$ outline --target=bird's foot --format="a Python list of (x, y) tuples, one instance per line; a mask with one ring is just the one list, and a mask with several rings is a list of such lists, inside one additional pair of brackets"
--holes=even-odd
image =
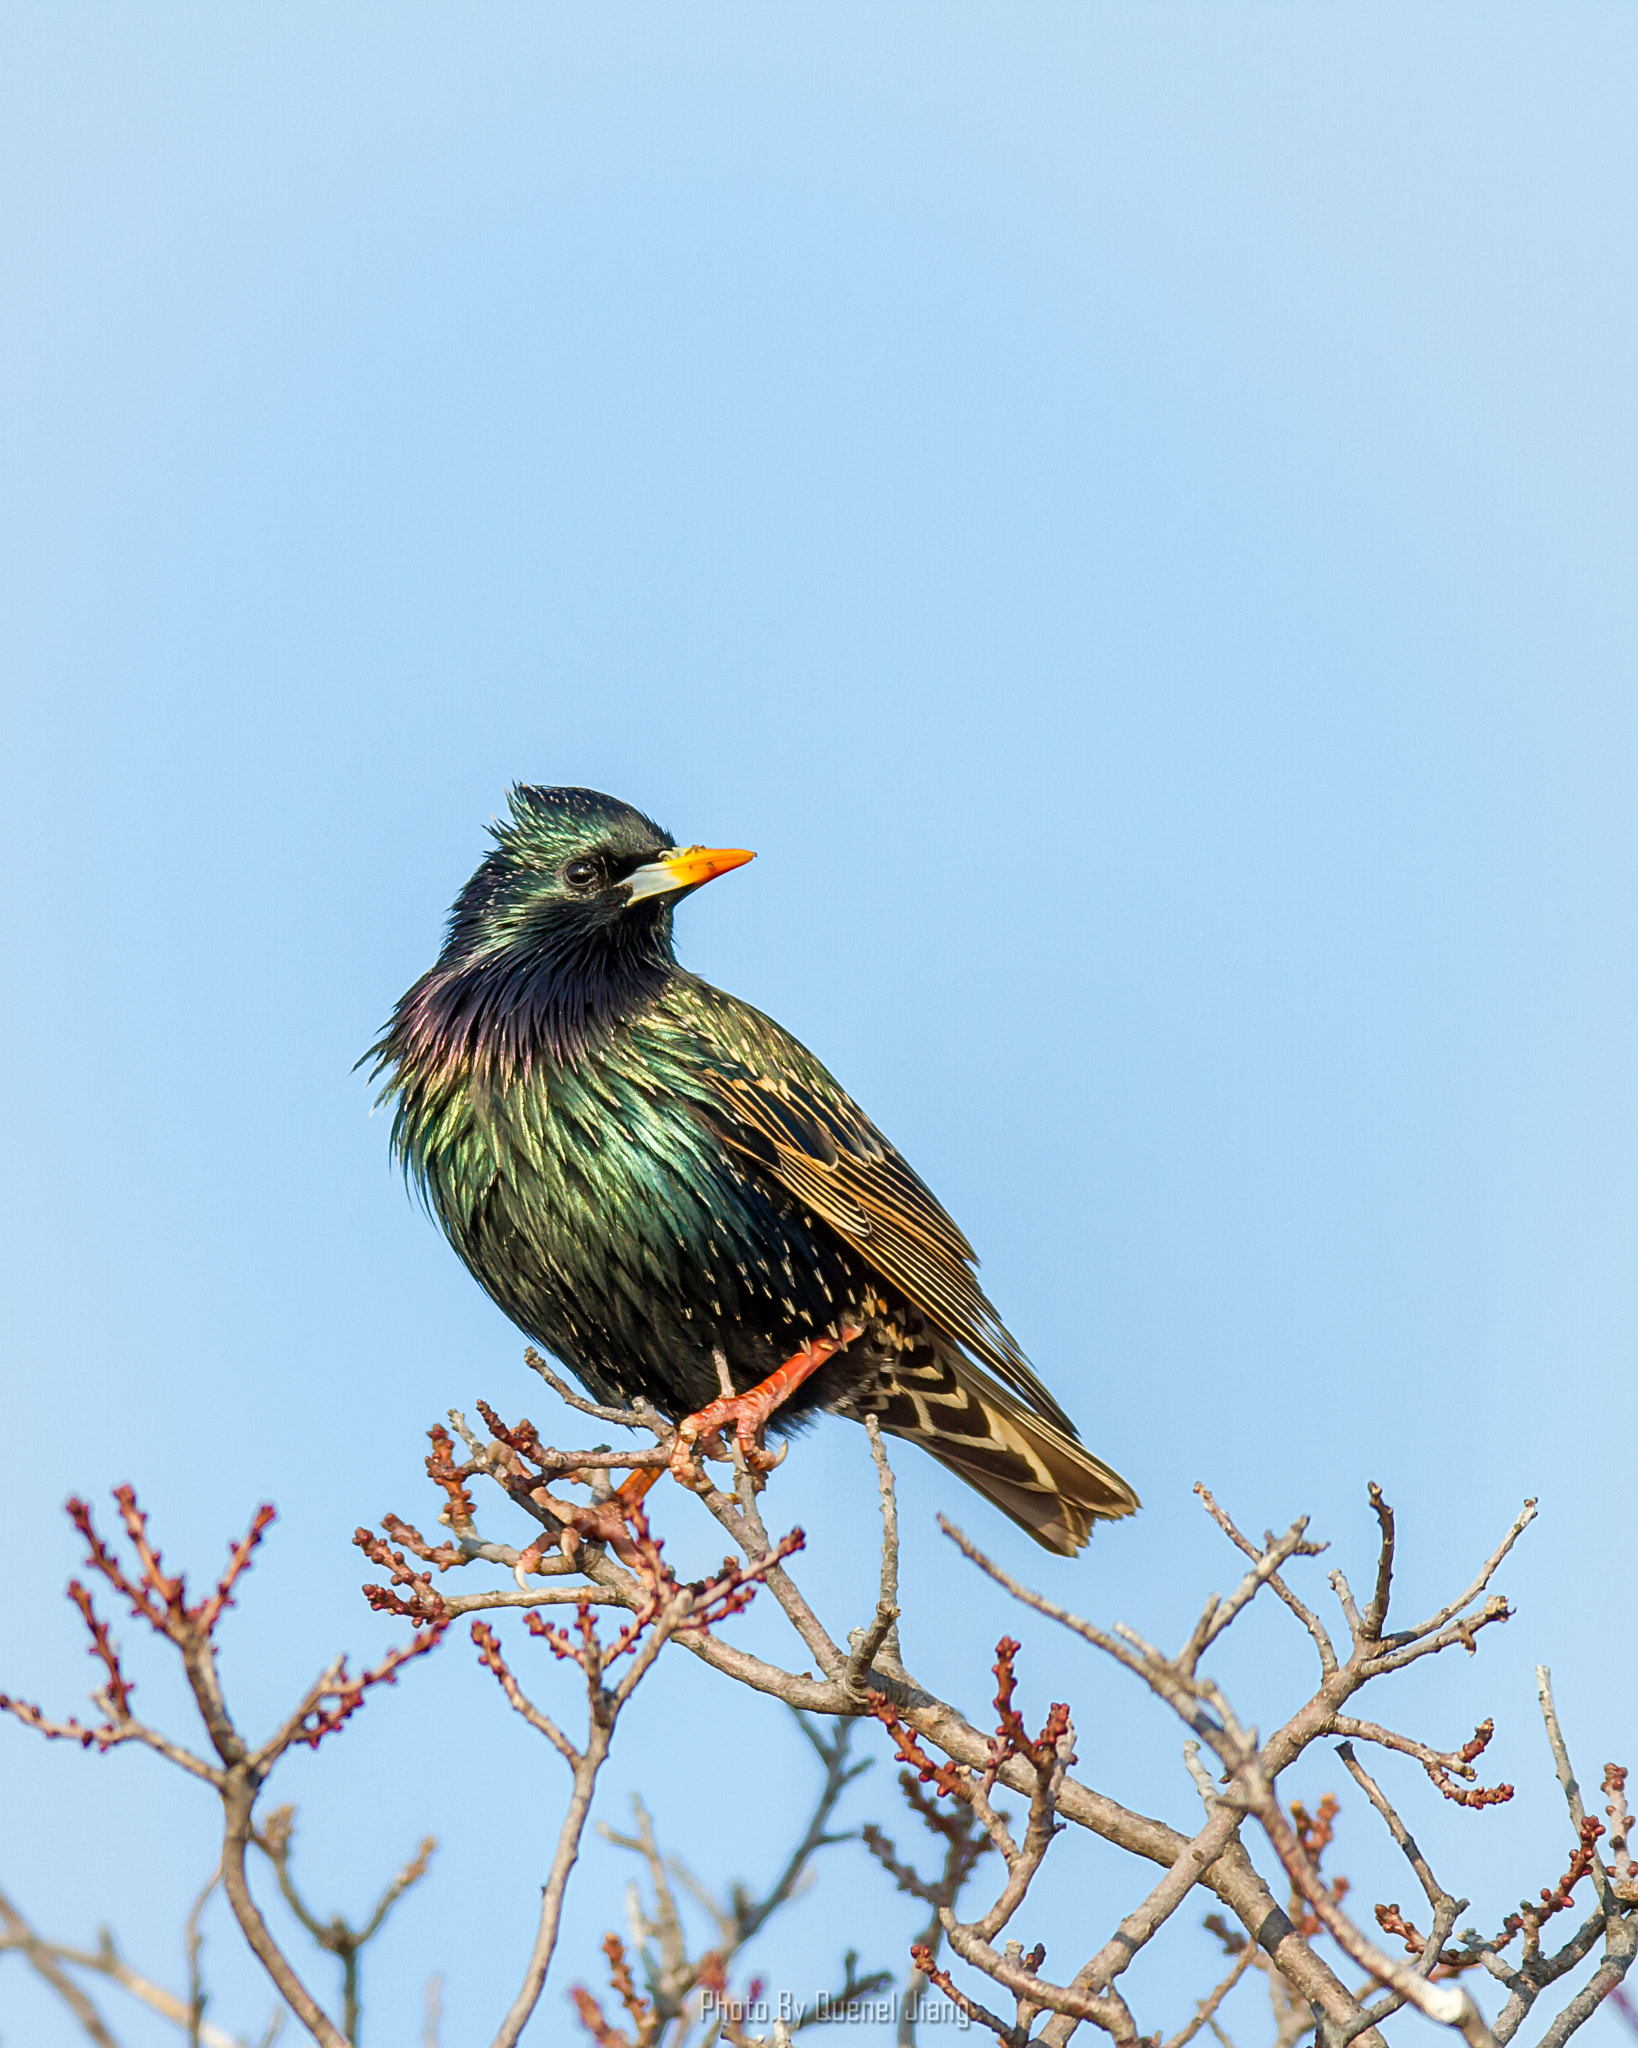
[(722, 1431), (730, 1424), (748, 1469), (761, 1474), (771, 1470), (783, 1459), (784, 1447), (772, 1454), (759, 1441), (768, 1420), (812, 1374), (862, 1334), (862, 1327), (844, 1325), (837, 1336), (813, 1339), (760, 1383), (742, 1394), (724, 1396), (679, 1421), (671, 1449), (670, 1470), (677, 1482), (695, 1488), (699, 1484), (694, 1454), (714, 1444), (722, 1455)]
[(587, 1505), (561, 1500), (540, 1488), (533, 1496), (562, 1523), (556, 1534), (543, 1533), (520, 1554), (514, 1567), (514, 1577), (521, 1590), (529, 1591), (527, 1580), (553, 1552), (560, 1552), (572, 1562), (582, 1541), (600, 1542), (629, 1562), (638, 1554), (627, 1524), (665, 1468), (653, 1465), (632, 1470), (618, 1488), (603, 1499)]

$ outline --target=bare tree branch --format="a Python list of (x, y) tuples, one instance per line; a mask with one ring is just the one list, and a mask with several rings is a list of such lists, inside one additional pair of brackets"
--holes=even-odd
[[(1355, 1744), (1414, 1762), (1442, 1798), (1477, 1813), (1511, 1800), (1514, 1788), (1477, 1783), (1491, 1721), (1454, 1749), (1355, 1710), (1359, 1691), (1426, 1658), (1467, 1651), (1511, 1610), (1491, 1582), (1536, 1510), (1529, 1501), (1463, 1592), (1406, 1629), (1391, 1618), (1400, 1531), (1379, 1487), (1368, 1494), (1379, 1534), (1362, 1604), (1339, 1567), (1329, 1574), (1344, 1626), (1335, 1634), (1298, 1589), (1305, 1562), (1321, 1553), (1303, 1517), (1255, 1542), (1202, 1486), (1203, 1507), (1245, 1564), (1227, 1594), (1209, 1596), (1180, 1648), (1168, 1653), (1128, 1624), (1084, 1618), (1015, 1579), (949, 1523), (944, 1531), (968, 1559), (1022, 1605), (1110, 1659), (1185, 1723), (1185, 1764), (1204, 1809), (1191, 1833), (1125, 1806), (1077, 1775), (1073, 1721), (1063, 1701), (1028, 1723), (1017, 1704), (1019, 1643), (998, 1643), (991, 1732), (920, 1683), (902, 1661), (896, 1491), (879, 1427), (869, 1428), (881, 1527), (875, 1607), (857, 1627), (833, 1628), (803, 1591), (792, 1567), (802, 1534), (771, 1538), (760, 1501), (779, 1460), (741, 1433), (681, 1435), (651, 1409), (585, 1402), (534, 1356), (535, 1371), (580, 1414), (641, 1433), (640, 1448), (562, 1450), (479, 1402), (485, 1439), (457, 1412), (429, 1433), (428, 1473), (440, 1503), (432, 1537), (395, 1514), (354, 1538), (382, 1576), (365, 1589), (371, 1606), (410, 1623), (411, 1639), (356, 1675), (335, 1659), (264, 1741), (247, 1741), (222, 1694), (213, 1639), (272, 1518), (261, 1511), (201, 1601), (168, 1571), (129, 1488), (115, 1494), (132, 1565), (101, 1541), (82, 1502), (71, 1505), (94, 1575), (179, 1656), (206, 1741), (198, 1754), (137, 1716), (120, 1651), (84, 1585), (70, 1589), (99, 1672), (95, 1720), (57, 1720), (16, 1699), (0, 1703), (39, 1733), (98, 1751), (137, 1742), (217, 1791), (225, 1815), (221, 1880), (240, 1929), (288, 2005), (322, 2048), (357, 2048), (359, 1953), (425, 1869), (430, 1842), (392, 1879), (358, 1927), (310, 1908), (292, 1872), (290, 1810), (254, 1820), (263, 1784), (288, 1750), (337, 1735), (367, 1699), (468, 1615), (476, 1650), (510, 1704), (565, 1760), (570, 1780), (530, 1953), (493, 2048), (514, 2048), (545, 1987), (593, 1799), (624, 1708), (673, 1641), (723, 1677), (795, 1707), (824, 1773), (810, 1817), (765, 1891), (718, 1894), (661, 1852), (642, 1806), (635, 1836), (610, 1835), (646, 1862), (654, 1903), (633, 1896), (631, 1939), (605, 1938), (608, 1995), (571, 1988), (581, 2025), (602, 2048), (707, 2048), (756, 2048), (757, 1984), (731, 1993), (728, 1976), (750, 1941), (800, 1894), (820, 1850), (850, 1837), (833, 1824), (841, 1797), (863, 1768), (848, 1748), (857, 1719), (872, 1716), (892, 1735), (911, 1809), (938, 1840), (941, 1867), (926, 1876), (875, 1826), (863, 1842), (902, 1892), (928, 1910), (898, 2014), (900, 2048), (912, 2048), (929, 1992), (1010, 2048), (1062, 2048), (1086, 2024), (1134, 2048), (1144, 2036), (1120, 1980), (1199, 1888), (1226, 1910), (1207, 1919), (1227, 1953), (1227, 1971), (1172, 2014), (1170, 2048), (1225, 2031), (1224, 2008), (1241, 1983), (1261, 1980), (1273, 2009), (1277, 2047), (1380, 2048), (1382, 2025), (1407, 2007), (1457, 2030), (1473, 2048), (1503, 2048), (1549, 1986), (1583, 1975), (1543, 2038), (1558, 2048), (1629, 1972), (1638, 1935), (1638, 1884), (1622, 1768), (1604, 1771), (1607, 1826), (1587, 1815), (1543, 1669), (1542, 1713), (1575, 1838), (1565, 1870), (1486, 1938), (1453, 1929), (1466, 1904), (1443, 1886), (1386, 1789), (1361, 1764)], [(1325, 1738), (1410, 1867), (1428, 1908), (1425, 1932), (1394, 1903), (1379, 1904), (1369, 1931), (1344, 1904), (1346, 1880), (1321, 1873), (1339, 1805), (1330, 1793), (1311, 1811), (1281, 1799), (1280, 1776)], [(1064, 1982), (1023, 1934), (1066, 1825), (1150, 1865), (1113, 1930), (1089, 1929), (1082, 1965)], [(1319, 1663), (1315, 1689), (1261, 1735), (1210, 1673), (1213, 1651), (1267, 1590), (1304, 1631)], [(251, 1898), (245, 1861), (253, 1844), (271, 1860), (282, 1894), (308, 1939), (343, 1963), (340, 2024), (315, 1999)], [(673, 1505), (694, 1497), (734, 1546), (720, 1572), (687, 1584), (674, 1575), (639, 1503), (656, 1482)], [(552, 1659), (578, 1667), (584, 1734), (535, 1701), (484, 1615), (512, 1610)], [(765, 1586), (800, 1646), (796, 1669), (723, 1640), (716, 1629)], [(68, 1972), (93, 1965), (28, 1935), (0, 1942), (59, 1973), (112, 2048), (106, 2026)], [(194, 1914), (188, 1998), (174, 2007), (202, 2048), (220, 2048), (204, 2021)], [(1507, 2007), (1488, 2028), (1462, 1979), (1481, 1970), (1507, 1989)], [(774, 2016), (772, 2043), (833, 2016), (824, 1997)], [(847, 1951), (837, 1999), (861, 1999), (887, 1981)], [(513, 1541), (479, 1529), (479, 1497), (525, 1517)], [(1266, 1841), (1290, 1890), (1283, 1904), (1255, 1866), (1247, 1842)], [(714, 1944), (696, 1955), (683, 1920), (690, 1895), (710, 1914)], [(1553, 1953), (1542, 1945), (1549, 1922), (1592, 1898), (1593, 1909)], [(984, 1855), (994, 1857), (995, 1885), (972, 1906), (962, 1901)], [(1334, 1968), (1326, 1943), (1371, 1980), (1357, 1991)], [(997, 1803), (1004, 1787), (1027, 1802), (1019, 1821)], [(983, 1997), (955, 1982), (959, 1970), (981, 1974)]]

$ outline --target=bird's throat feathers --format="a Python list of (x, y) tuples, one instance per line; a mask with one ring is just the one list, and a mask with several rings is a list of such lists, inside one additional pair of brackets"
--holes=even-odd
[(438, 962), (402, 999), (379, 1046), (379, 1070), (397, 1069), (388, 1091), (403, 1094), (410, 1085), (464, 1079), (498, 1086), (529, 1075), (538, 1063), (577, 1064), (594, 1055), (621, 1025), (654, 1001), (677, 970), (671, 948), (669, 906), (656, 906), (653, 912), (612, 923), (557, 917), (549, 931), (530, 933), (510, 942), (468, 949), (455, 931)]

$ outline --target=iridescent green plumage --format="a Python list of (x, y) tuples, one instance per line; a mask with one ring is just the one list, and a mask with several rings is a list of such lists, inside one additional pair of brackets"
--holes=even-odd
[(1093, 1519), (1127, 1514), (1138, 1503), (1126, 1484), (1076, 1443), (1072, 1425), (1031, 1370), (972, 1276), (973, 1251), (934, 1197), (813, 1056), (771, 1019), (680, 969), (671, 951), (672, 874), (687, 866), (651, 819), (592, 791), (518, 789), (493, 851), (457, 901), (440, 961), (402, 999), (376, 1052), (395, 1106), (394, 1147), (469, 1269), (507, 1314), (605, 1400), (643, 1395), (674, 1417), (702, 1408), (719, 1393), (718, 1352), (738, 1389), (750, 1388), (810, 1338), (853, 1324), (864, 1334), (820, 1370), (775, 1419), (783, 1427), (816, 1407), (862, 1416), (923, 1444), (1052, 1549), (1078, 1549)]

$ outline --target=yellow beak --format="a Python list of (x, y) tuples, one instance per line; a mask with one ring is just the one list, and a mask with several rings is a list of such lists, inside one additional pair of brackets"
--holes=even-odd
[(632, 901), (688, 891), (747, 863), (756, 856), (751, 852), (741, 849), (690, 847), (645, 864), (626, 878)]

